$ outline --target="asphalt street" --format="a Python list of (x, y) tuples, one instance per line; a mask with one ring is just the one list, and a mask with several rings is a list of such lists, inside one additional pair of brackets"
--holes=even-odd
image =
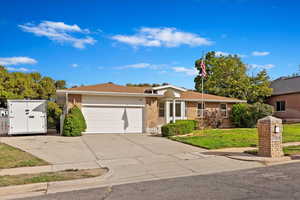
[(210, 199), (220, 199), (224, 200), (229, 199), (289, 199), (300, 199), (300, 163), (288, 164), (259, 168), (206, 175), (193, 176), (136, 183), (112, 186), (93, 189), (52, 194), (36, 197), (26, 198), (22, 200), (142, 200), (178, 200), (199, 199), (203, 200)]

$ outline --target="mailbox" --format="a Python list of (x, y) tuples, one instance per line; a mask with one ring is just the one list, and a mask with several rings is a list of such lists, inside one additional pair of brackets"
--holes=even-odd
[(280, 133), (280, 127), (276, 124), (274, 128), (274, 132), (276, 133)]

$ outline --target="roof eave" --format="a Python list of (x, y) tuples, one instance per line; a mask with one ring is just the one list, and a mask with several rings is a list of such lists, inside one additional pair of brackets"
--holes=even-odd
[(285, 95), (293, 94), (300, 93), (300, 91), (293, 91), (291, 92), (276, 93), (274, 93), (270, 96), (274, 96)]
[[(226, 100), (210, 99), (203, 99), (204, 102), (215, 102), (230, 103), (245, 103), (248, 101), (244, 100)], [(203, 100), (201, 99), (180, 99), (186, 101), (200, 102)]]
[(186, 92), (187, 90), (183, 88), (177, 86), (171, 85), (166, 85), (162, 86), (159, 86), (151, 88), (154, 90), (160, 90), (168, 88), (172, 88), (176, 90), (183, 91), (181, 92)]
[(71, 90), (57, 90), (56, 93), (59, 94), (78, 94), (91, 95), (108, 96), (127, 96), (144, 97), (162, 97), (163, 95), (154, 94), (142, 93), (136, 93), (118, 92), (105, 92), (89, 91)]

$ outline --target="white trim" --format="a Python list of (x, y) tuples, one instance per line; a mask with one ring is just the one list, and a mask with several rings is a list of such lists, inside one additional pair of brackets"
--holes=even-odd
[[(279, 101), (275, 101), (275, 107), (274, 105), (275, 109), (275, 113), (276, 112), (282, 113), (287, 111), (286, 110), (287, 101), (285, 100), (277, 100)], [(277, 102), (284, 102), (285, 105), (284, 109), (285, 108), (284, 110), (277, 111)]]
[[(228, 103), (245, 103), (248, 101), (244, 100), (225, 100), (209, 99), (204, 99), (204, 102), (213, 102)], [(180, 99), (178, 100), (187, 101), (196, 102), (200, 102), (203, 100), (199, 99)]]
[(165, 85), (163, 86), (154, 87), (151, 89), (156, 90), (160, 90), (168, 88), (172, 88), (176, 90), (183, 91), (183, 92), (188, 91), (186, 89), (172, 85)]
[(33, 100), (19, 99), (8, 99), (7, 102), (45, 102), (48, 100)]
[[(197, 105), (197, 117), (200, 118), (204, 118), (204, 113), (206, 109), (206, 104), (207, 103), (203, 102), (203, 107), (205, 108), (199, 109), (198, 106), (198, 105), (202, 105), (202, 101), (200, 102), (198, 102)], [(200, 110), (201, 110), (203, 110), (201, 114), (200, 116), (198, 112)]]
[(145, 107), (145, 105), (138, 105), (122, 104), (82, 104), (83, 107)]
[(222, 115), (222, 111), (225, 111), (221, 109), (221, 105), (223, 104), (226, 105), (225, 114), (227, 115), (223, 116), (221, 115), (221, 117), (228, 118), (229, 117), (228, 114), (228, 105), (225, 103), (220, 103), (219, 107), (220, 111), (220, 115), (221, 113)]
[(60, 93), (77, 94), (95, 95), (110, 96), (127, 96), (144, 97), (163, 97), (163, 95), (154, 94), (142, 93), (135, 93), (117, 92), (106, 92), (88, 91), (70, 90), (57, 90), (56, 93)]

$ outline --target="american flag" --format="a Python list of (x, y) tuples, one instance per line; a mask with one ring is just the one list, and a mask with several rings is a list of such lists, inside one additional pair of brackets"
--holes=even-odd
[(201, 70), (201, 74), (199, 74), (203, 77), (206, 77), (207, 76), (205, 63), (203, 58), (201, 61), (201, 66), (200, 64)]

